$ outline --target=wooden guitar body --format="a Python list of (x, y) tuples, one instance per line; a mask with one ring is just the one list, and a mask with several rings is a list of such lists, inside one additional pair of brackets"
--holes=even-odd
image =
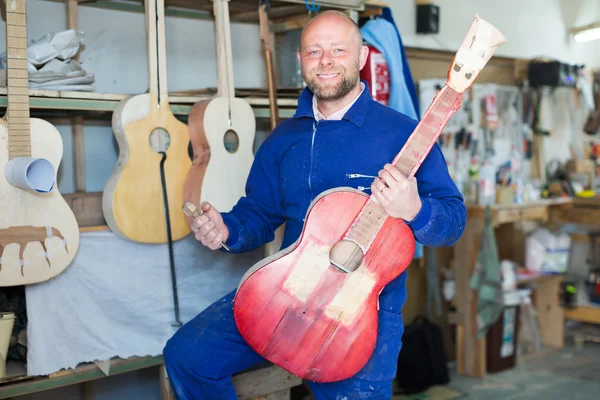
[[(63, 272), (72, 261), (79, 248), (80, 233), (78, 224), (73, 212), (61, 195), (56, 184), (50, 193), (36, 193), (13, 186), (4, 178), (4, 168), (9, 159), (9, 134), (6, 118), (0, 119), (0, 166), (2, 173), (0, 177), (0, 286), (12, 286), (30, 284), (45, 281)], [(57, 172), (61, 162), (63, 153), (63, 143), (59, 132), (53, 125), (42, 119), (30, 118), (31, 157), (47, 159)]]
[[(176, 119), (169, 110), (150, 109), (151, 94), (140, 94), (128, 98), (122, 101), (113, 113), (112, 126), (119, 148), (119, 157), (117, 163), (105, 185), (103, 197), (103, 212), (109, 228), (120, 237), (143, 243), (165, 243), (167, 239), (160, 169), (162, 155), (152, 149), (167, 146), (164, 166), (173, 240), (178, 240), (186, 236), (190, 231), (185, 218), (180, 211), (180, 205), (183, 201), (182, 189), (191, 161), (187, 155), (189, 140), (187, 125)], [(169, 144), (161, 143), (157, 136), (152, 136), (153, 130), (163, 128), (169, 135)]]
[[(188, 122), (190, 138), (194, 155), (192, 168), (189, 170), (184, 189), (184, 200), (199, 204), (205, 200), (218, 210), (224, 212), (230, 211), (240, 198), (245, 195), (245, 183), (254, 159), (253, 149), (256, 127), (255, 115), (249, 103), (240, 98), (236, 98), (234, 92), (229, 13), (228, 0), (213, 0), (213, 6), (215, 21), (215, 31), (218, 79), (217, 86), (217, 94), (214, 98), (196, 103), (192, 108)], [(193, 219), (189, 218), (187, 222), (191, 223)]]
[(345, 243), (342, 238), (370, 197), (352, 188), (339, 188), (325, 192), (314, 200), (309, 209), (301, 236), (295, 244), (265, 259), (251, 268), (242, 279), (235, 298), (234, 316), (240, 332), (253, 349), (272, 362), (303, 378), (316, 381), (337, 381), (353, 375), (365, 365), (375, 345), (378, 329), (378, 296), (385, 285), (403, 272), (413, 259), (415, 243), (411, 230), (402, 220), (387, 218), (359, 266), (352, 272), (341, 271), (332, 264), (336, 252), (331, 250), (336, 243)]
[(190, 114), (189, 133), (194, 153), (193, 165), (188, 174), (184, 189), (184, 199), (199, 204), (203, 201), (207, 201), (220, 211), (229, 211), (245, 193), (245, 182), (254, 158), (253, 149), (256, 123), (254, 113), (251, 107), (245, 100), (238, 98), (217, 97), (210, 100), (200, 102), (194, 105)]

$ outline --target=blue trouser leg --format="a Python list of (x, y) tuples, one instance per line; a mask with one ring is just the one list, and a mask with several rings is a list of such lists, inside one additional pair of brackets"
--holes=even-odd
[[(210, 399), (215, 400), (233, 400), (237, 398), (230, 376), (266, 360), (249, 347), (238, 332), (233, 316), (233, 303), (235, 290), (214, 303), (192, 320), (181, 327), (167, 343), (163, 352), (167, 373), (176, 396), (180, 400)], [(360, 399), (379, 400), (389, 400), (392, 395), (392, 382), (395, 376), (396, 368), (403, 330), (402, 315), (394, 312), (380, 310), (377, 344), (369, 361), (355, 376), (340, 382), (326, 383), (306, 382), (316, 400)]]
[(265, 361), (260, 355), (250, 348), (240, 335), (233, 317), (233, 301), (235, 290), (211, 305), (190, 321), (182, 326), (167, 343), (163, 351), (165, 365), (173, 391), (179, 400), (195, 400), (199, 399), (214, 400), (236, 400), (237, 398), (231, 379), (231, 375)]

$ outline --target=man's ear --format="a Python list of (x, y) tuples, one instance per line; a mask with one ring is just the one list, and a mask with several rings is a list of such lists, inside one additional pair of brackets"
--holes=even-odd
[(367, 58), (369, 53), (369, 49), (367, 46), (363, 45), (364, 46), (361, 46), (359, 53), (359, 70), (363, 70), (361, 69), (365, 66)]
[(302, 65), (301, 58), (300, 52), (297, 52), (297, 58), (298, 62), (301, 66), (301, 63)]

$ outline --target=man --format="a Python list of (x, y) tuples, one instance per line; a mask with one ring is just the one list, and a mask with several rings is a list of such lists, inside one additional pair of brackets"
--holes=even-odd
[[(462, 234), (466, 216), (462, 196), (449, 176), (444, 158), (436, 144), (416, 174), (416, 179), (408, 180), (389, 163), (400, 150), (416, 126), (417, 122), (372, 100), (366, 83), (359, 80), (359, 72), (365, 64), (369, 49), (362, 42), (358, 26), (344, 14), (330, 11), (319, 14), (309, 22), (302, 32), (298, 57), (307, 87), (299, 98), (295, 116), (279, 124), (258, 150), (247, 181), (246, 194), (230, 212), (222, 213), (205, 203), (200, 206), (206, 212), (192, 223), (192, 229), (197, 240), (210, 249), (219, 249), (221, 241), (227, 243), (233, 253), (255, 249), (272, 240), (276, 229), (286, 221), (282, 249), (293, 244), (300, 235), (307, 210), (312, 200), (323, 191), (336, 187), (351, 186), (371, 193), (391, 217), (404, 219), (411, 228), (417, 241), (428, 246), (451, 246)], [(231, 375), (265, 360), (248, 346), (238, 332), (233, 317), (234, 290), (209, 307), (180, 329), (168, 342), (164, 350), (166, 368), (174, 391), (179, 399), (236, 399), (231, 381)], [(406, 272), (383, 288), (379, 298), (379, 329), (376, 347), (367, 365), (353, 377), (336, 383), (306, 382), (317, 400), (352, 399), (390, 399), (403, 330), (402, 309), (406, 296)]]

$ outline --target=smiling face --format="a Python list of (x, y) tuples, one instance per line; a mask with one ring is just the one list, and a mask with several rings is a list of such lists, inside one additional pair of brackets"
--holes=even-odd
[(345, 15), (334, 11), (326, 11), (311, 20), (304, 28), (301, 36), (298, 57), (301, 67), (303, 78), (311, 91), (316, 95), (319, 100), (332, 101), (341, 100), (354, 90), (359, 88), (360, 72), (366, 62), (368, 48), (362, 45), (362, 39), (359, 29), (354, 22)]

